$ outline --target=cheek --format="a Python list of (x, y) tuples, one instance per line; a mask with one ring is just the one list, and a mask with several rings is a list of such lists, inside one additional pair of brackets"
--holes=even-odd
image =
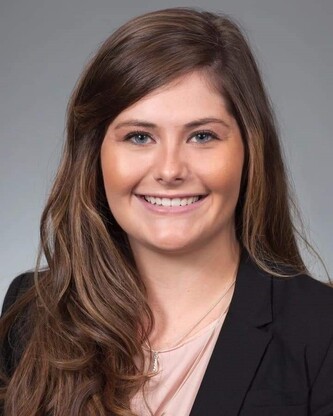
[(204, 180), (207, 187), (212, 191), (218, 193), (222, 193), (226, 195), (233, 195), (238, 196), (243, 166), (243, 153), (241, 148), (236, 152), (224, 152), (211, 159), (209, 165), (209, 170), (201, 162), (200, 169), (200, 175)]
[(133, 189), (139, 180), (143, 173), (143, 165), (139, 163), (132, 157), (130, 161), (127, 154), (126, 157), (120, 152), (110, 146), (105, 146), (101, 151), (101, 165), (105, 189), (108, 199), (111, 199), (116, 196), (128, 195)]

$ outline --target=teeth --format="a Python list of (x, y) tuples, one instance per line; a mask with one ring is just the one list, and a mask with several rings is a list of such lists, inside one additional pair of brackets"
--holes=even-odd
[(181, 199), (179, 198), (174, 198), (176, 199), (172, 199), (171, 204), (171, 206), (180, 206), (181, 202)]
[[(172, 200), (167, 198), (162, 198), (162, 206), (166, 206), (167, 207), (171, 206), (172, 202)], [(156, 202), (155, 203), (156, 205)]]
[(189, 205), (199, 200), (199, 196), (196, 196), (188, 198), (161, 198), (148, 196), (144, 196), (145, 200), (152, 204), (161, 206), (170, 207), (170, 206), (175, 207)]

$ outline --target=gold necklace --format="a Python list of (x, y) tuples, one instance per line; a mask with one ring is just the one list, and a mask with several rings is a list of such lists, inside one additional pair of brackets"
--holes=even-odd
[[(218, 328), (224, 315), (228, 312), (230, 305), (231, 299), (227, 307), (226, 307), (218, 318), (214, 326), (211, 334), (206, 341), (195, 359), (193, 363), (187, 372), (185, 377), (180, 385), (169, 400), (167, 405), (176, 397), (195, 369), (201, 358), (206, 350), (207, 346), (214, 336), (217, 328)], [(143, 392), (143, 398), (146, 408), (149, 412), (151, 416), (155, 416), (146, 398)], [(165, 416), (168, 409), (166, 408), (162, 408), (162, 412), (160, 416)], [(158, 413), (160, 413), (160, 409), (157, 409)], [(227, 289), (229, 290), (231, 286)]]
[[(192, 332), (217, 306), (235, 283), (236, 279), (235, 278), (227, 289), (222, 295), (198, 321), (183, 335), (178, 340), (173, 346), (166, 349), (160, 350), (155, 350), (150, 347), (147, 341), (145, 341), (146, 348), (151, 354), (152, 358), (151, 371), (156, 374), (159, 370), (159, 353), (167, 352), (171, 350), (181, 346), (181, 344)], [(236, 271), (237, 274), (237, 268)]]

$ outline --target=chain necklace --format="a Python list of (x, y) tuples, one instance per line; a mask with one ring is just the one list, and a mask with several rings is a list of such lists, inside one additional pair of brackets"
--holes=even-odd
[(236, 279), (235, 278), (227, 289), (222, 295), (198, 321), (183, 335), (177, 341), (173, 346), (166, 349), (160, 350), (155, 350), (150, 347), (147, 341), (145, 341), (146, 350), (147, 350), (152, 354), (152, 358), (151, 371), (156, 374), (159, 370), (159, 353), (167, 352), (178, 347), (180, 347), (182, 342), (191, 334), (194, 329), (198, 327), (201, 322), (209, 315), (209, 313), (213, 311), (222, 300), (231, 288), (235, 283)]
[[(182, 388), (189, 378), (197, 366), (201, 358), (205, 352), (207, 347), (209, 343), (215, 335), (215, 333), (220, 324), (223, 317), (228, 311), (230, 306), (230, 301), (227, 306), (223, 311), (216, 321), (210, 336), (209, 336), (207, 340), (204, 344), (187, 373), (185, 377), (180, 385), (169, 400), (169, 403), (178, 395)], [(144, 393), (143, 394), (143, 400), (145, 404), (146, 408), (151, 416), (155, 416), (157, 413), (154, 413), (151, 408)], [(162, 412), (159, 416), (167, 416), (168, 408), (162, 408)], [(227, 289), (229, 290), (232, 285)], [(182, 345), (180, 343), (179, 347)], [(158, 410), (159, 415), (160, 410)], [(168, 351), (170, 350), (163, 350)]]

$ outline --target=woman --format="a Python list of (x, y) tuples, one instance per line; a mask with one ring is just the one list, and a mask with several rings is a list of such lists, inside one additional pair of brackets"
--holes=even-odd
[(187, 8), (175, 8), (153, 12), (133, 19), (121, 27), (105, 41), (80, 78), (68, 108), (67, 138), (60, 167), (41, 220), (41, 252), (46, 256), (48, 267), (41, 271), (37, 261), (36, 272), (20, 275), (12, 283), (6, 296), (1, 324), (4, 414), (9, 416), (56, 415), (121, 415), (226, 416), (301, 415), (328, 416), (333, 414), (333, 290), (308, 275), (297, 246), (286, 177), (273, 115), (254, 58), (244, 37), (235, 23), (225, 16)]

